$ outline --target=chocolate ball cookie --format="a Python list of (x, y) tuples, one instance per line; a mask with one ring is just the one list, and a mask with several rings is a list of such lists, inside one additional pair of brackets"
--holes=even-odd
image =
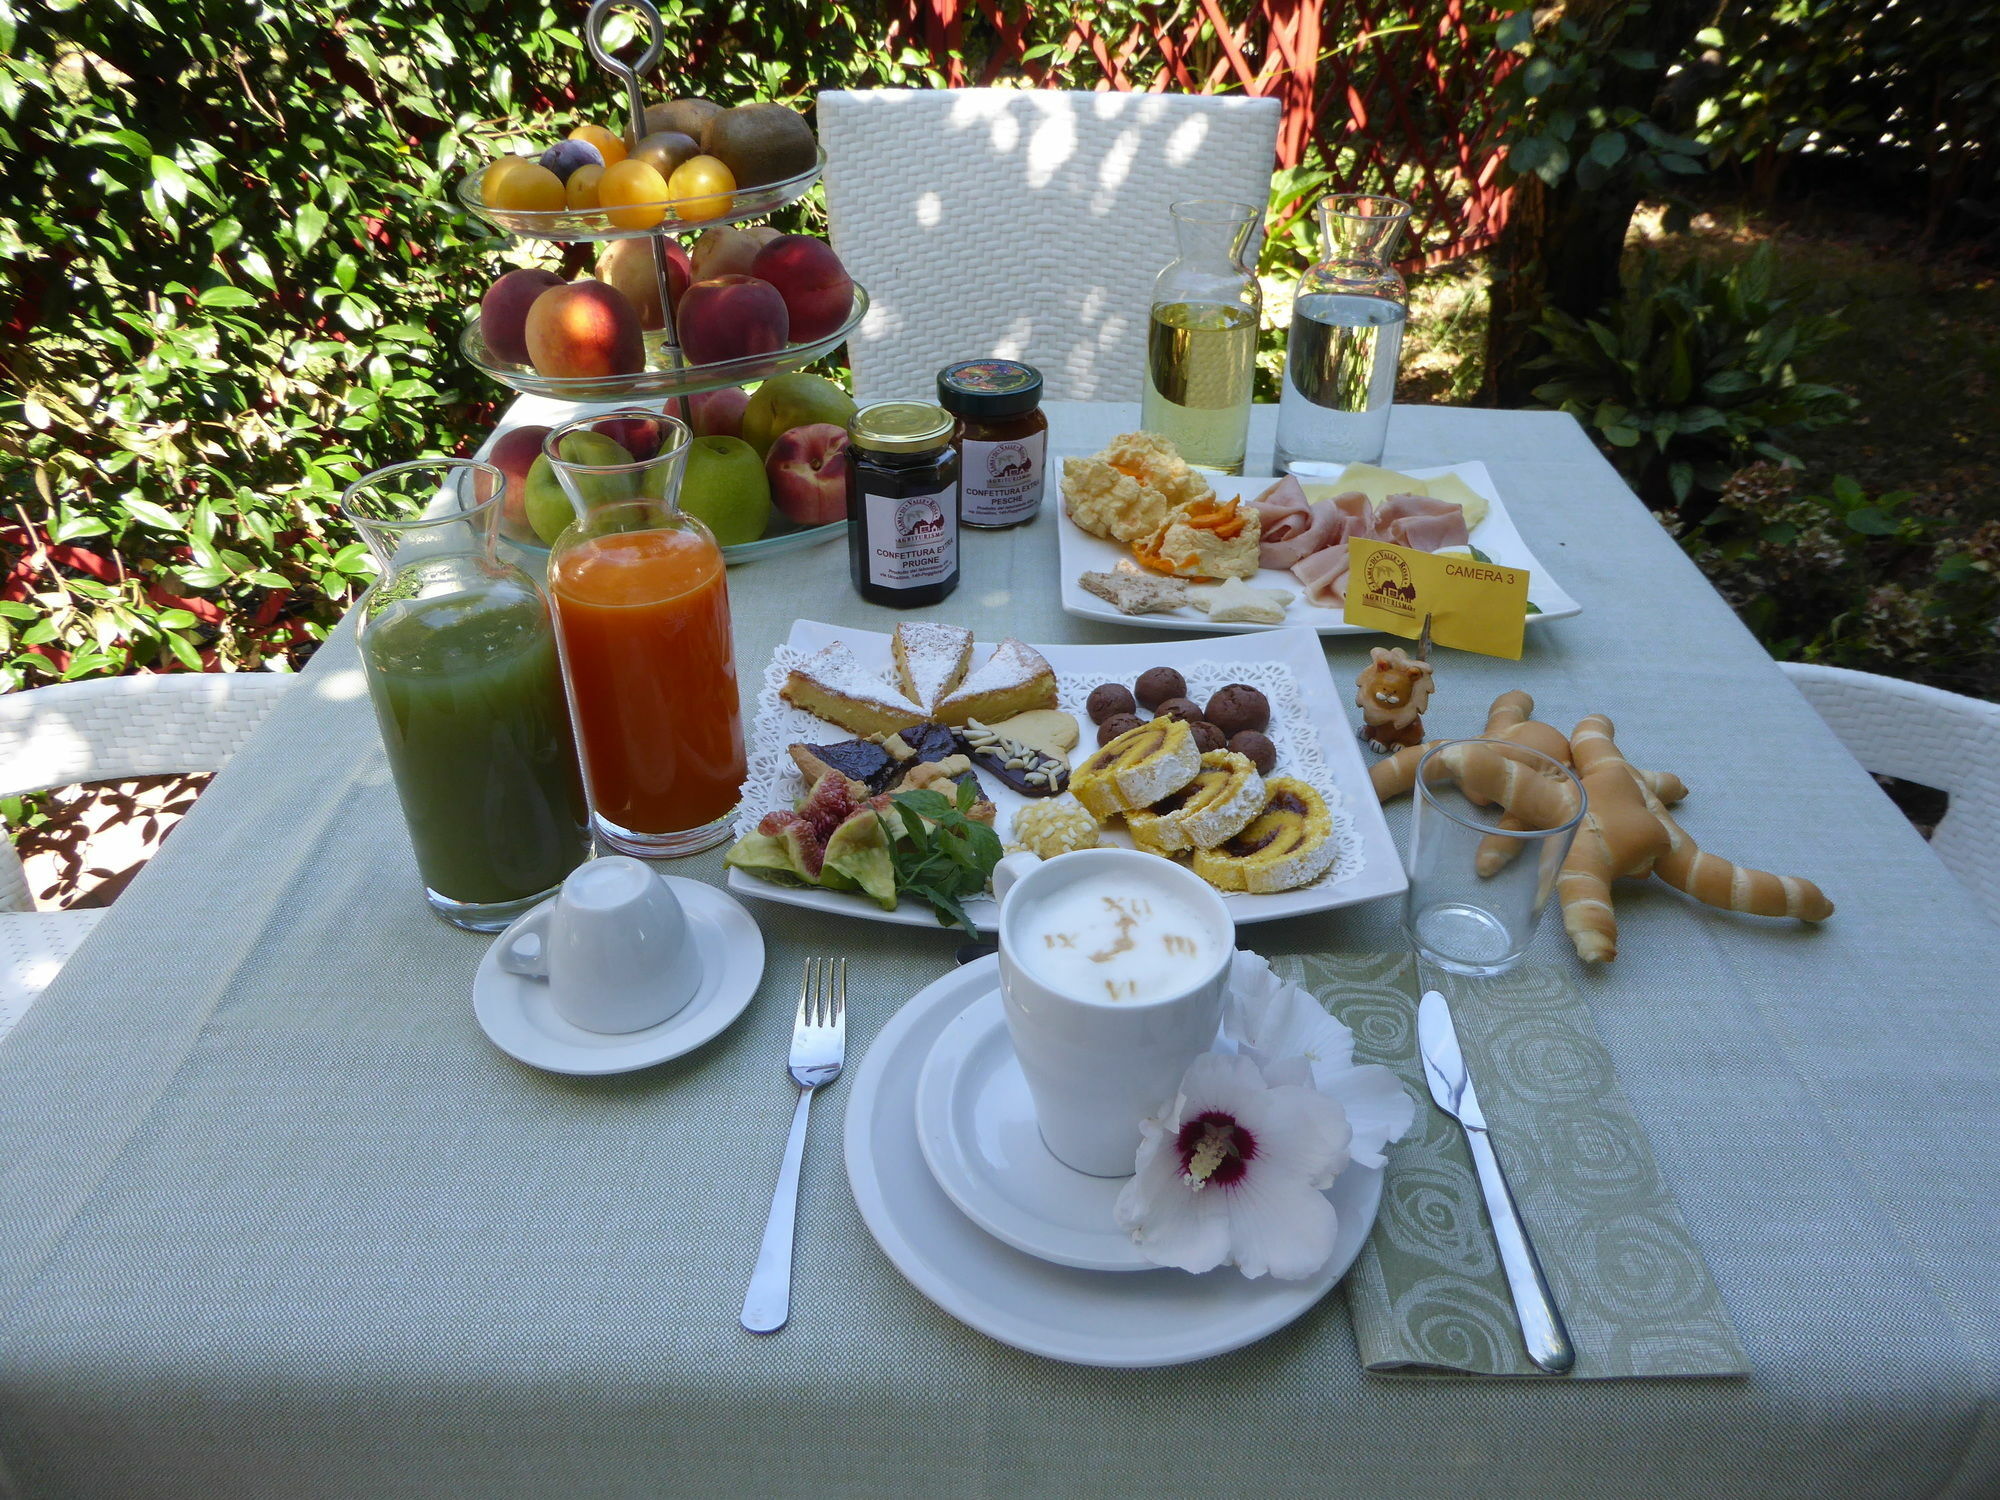
[(1171, 717), (1190, 723), (1204, 717), (1200, 707), (1186, 697), (1176, 696), (1161, 701), (1154, 708), (1155, 715), (1159, 717)]
[(1121, 734), (1140, 726), (1144, 721), (1135, 714), (1114, 714), (1099, 725), (1097, 742), (1100, 747), (1107, 744)]
[(1212, 723), (1205, 720), (1194, 720), (1189, 726), (1198, 750), (1203, 753), (1225, 749), (1226, 738), (1222, 730)]
[(1276, 751), (1273, 742), (1263, 733), (1251, 730), (1244, 730), (1234, 734), (1228, 739), (1227, 748), (1251, 761), (1260, 775), (1268, 775), (1274, 768), (1276, 761)]
[(1221, 688), (1210, 697), (1203, 716), (1230, 735), (1246, 731), (1262, 731), (1269, 725), (1270, 706), (1266, 695), (1255, 687), (1240, 683), (1232, 683)]
[(1168, 700), (1184, 696), (1187, 690), (1185, 680), (1181, 673), (1169, 667), (1156, 667), (1143, 672), (1136, 681), (1137, 703), (1157, 712), (1161, 704)]
[(1136, 714), (1136, 705), (1132, 691), (1121, 684), (1106, 682), (1092, 689), (1088, 697), (1086, 706), (1087, 714), (1093, 723), (1101, 724), (1113, 716)]

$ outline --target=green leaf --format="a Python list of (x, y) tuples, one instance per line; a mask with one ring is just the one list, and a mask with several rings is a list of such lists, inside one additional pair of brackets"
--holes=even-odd
[(126, 512), (141, 523), (158, 529), (176, 532), (184, 531), (184, 525), (181, 519), (154, 502), (134, 497), (125, 499), (122, 503)]
[(1896, 534), (1900, 529), (1899, 521), (1877, 506), (1868, 505), (1859, 507), (1847, 513), (1845, 518), (1847, 526), (1855, 532), (1871, 536), (1888, 536)]
[(1558, 70), (1552, 62), (1543, 57), (1530, 58), (1520, 71), (1520, 86), (1525, 96), (1531, 99), (1539, 97), (1551, 87), (1559, 76)]
[(197, 650), (179, 635), (168, 631), (162, 638), (169, 649), (187, 670), (198, 672), (202, 670), (203, 664)]
[(323, 236), (328, 220), (326, 213), (313, 204), (308, 203), (300, 207), (295, 220), (295, 229), (301, 249), (309, 249)]
[(1532, 40), (1534, 16), (1532, 9), (1522, 9), (1509, 14), (1501, 20), (1496, 30), (1496, 43), (1500, 48), (1511, 49), (1529, 44)]
[(1588, 159), (1607, 169), (1625, 157), (1627, 147), (1626, 138), (1623, 130), (1609, 130), (1598, 133), (1593, 139), (1588, 150)]

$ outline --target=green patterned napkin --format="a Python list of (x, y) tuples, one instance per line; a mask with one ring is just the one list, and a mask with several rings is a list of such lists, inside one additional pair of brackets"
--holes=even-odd
[[(1497, 979), (1452, 982), (1446, 992), (1495, 1143), (1578, 1353), (1573, 1378), (1743, 1375), (1748, 1363), (1707, 1267), (1680, 1218), (1584, 1003), (1555, 970), (1525, 966)], [(1356, 1035), (1356, 1061), (1383, 1063), (1396, 1071), (1419, 1104), (1417, 1123), (1404, 1141), (1391, 1147), (1381, 1209), (1374, 1231), (1344, 1285), (1364, 1367), (1373, 1372), (1539, 1375), (1527, 1358), (1462, 1129), (1432, 1103), (1416, 1053), (1417, 972), (1410, 954), (1279, 957), (1272, 967), (1315, 993)]]

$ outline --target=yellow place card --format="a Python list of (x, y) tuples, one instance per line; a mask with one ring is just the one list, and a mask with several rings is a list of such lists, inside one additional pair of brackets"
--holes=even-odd
[(1510, 659), (1520, 658), (1528, 603), (1529, 571), (1480, 561), (1462, 554), (1434, 554), (1375, 540), (1351, 539), (1348, 543), (1350, 565), (1344, 611), (1344, 621), (1411, 639), (1419, 637), (1426, 615), (1430, 615), (1432, 640), (1439, 645)]

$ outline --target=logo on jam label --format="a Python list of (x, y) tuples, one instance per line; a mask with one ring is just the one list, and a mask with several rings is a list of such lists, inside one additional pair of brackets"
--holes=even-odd
[(1033, 465), (1025, 447), (1018, 442), (1005, 442), (991, 445), (986, 455), (987, 476), (994, 481), (1024, 480), (1033, 472)]
[(905, 500), (896, 508), (895, 519), (899, 542), (905, 545), (918, 544), (935, 540), (943, 535), (946, 523), (942, 509), (935, 496), (920, 496)]
[(1363, 582), (1363, 602), (1368, 605), (1415, 617), (1413, 605), (1417, 593), (1407, 562), (1388, 551), (1380, 551), (1370, 557)]

